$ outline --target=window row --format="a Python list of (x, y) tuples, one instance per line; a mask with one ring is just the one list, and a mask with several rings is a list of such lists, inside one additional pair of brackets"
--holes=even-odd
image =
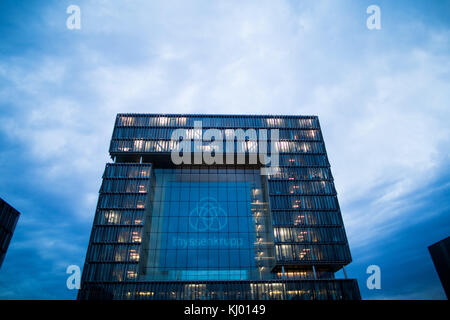
[(320, 211), (314, 212), (278, 211), (272, 211), (273, 226), (305, 226), (309, 225), (316, 226), (342, 225), (342, 220), (339, 211)]
[(148, 189), (149, 181), (148, 179), (107, 179), (103, 179), (102, 185), (99, 192), (106, 193), (147, 193)]
[(273, 144), (275, 147), (274, 151), (282, 153), (325, 153), (324, 144), (320, 142), (279, 141), (274, 143), (267, 143), (265, 147), (258, 146), (258, 141), (241, 141), (228, 143), (218, 144), (216, 149), (211, 143), (205, 142), (198, 146), (193, 140), (189, 143), (169, 140), (147, 140), (140, 139), (136, 140), (111, 140), (110, 152), (171, 152), (175, 151), (192, 152), (210, 152), (215, 151), (219, 153), (226, 153), (230, 151), (237, 153), (259, 153), (261, 148), (266, 154), (271, 154)]
[(86, 264), (84, 272), (84, 281), (126, 281), (133, 280), (137, 279), (137, 272), (138, 264), (111, 263), (106, 264)]
[(318, 118), (314, 117), (262, 117), (255, 116), (251, 117), (245, 116), (196, 116), (182, 115), (178, 116), (150, 115), (128, 115), (124, 114), (117, 117), (116, 126), (156, 127), (193, 127), (195, 122), (201, 121), (203, 127), (211, 127), (216, 128), (220, 127), (231, 128), (289, 128), (310, 129), (319, 128)]
[(151, 171), (151, 165), (126, 165), (108, 164), (105, 170), (104, 178), (149, 178)]
[(325, 180), (331, 180), (332, 176), (329, 168), (303, 168), (305, 167), (296, 168), (280, 167), (277, 172), (267, 177), (270, 180), (318, 180), (316, 179)]
[(257, 176), (261, 174), (259, 168), (255, 169), (256, 168), (244, 165), (224, 165), (226, 166), (210, 165), (207, 166), (203, 165), (184, 165), (174, 168), (158, 169), (154, 169), (155, 175), (175, 175), (177, 176), (182, 175), (203, 174), (236, 175)]
[(144, 217), (144, 210), (99, 210), (96, 216), (95, 224), (102, 225), (142, 225)]
[(142, 239), (142, 227), (112, 227), (110, 226), (106, 227), (96, 226), (94, 229), (92, 241), (95, 243), (140, 243)]
[[(162, 171), (158, 169), (154, 171), (161, 174), (170, 175), (187, 175), (191, 176), (190, 181), (209, 181), (208, 175), (214, 173), (222, 176), (223, 174), (236, 176), (235, 180), (227, 177), (227, 181), (238, 181), (238, 179), (247, 181), (252, 175), (259, 174), (259, 170), (241, 168), (238, 166), (231, 166), (221, 167), (210, 165), (212, 166), (189, 166), (176, 169), (165, 169)], [(329, 180), (333, 178), (328, 167), (320, 168), (297, 167), (293, 168), (285, 167), (280, 167), (277, 173), (273, 174), (267, 177), (272, 180), (303, 180), (318, 179)], [(134, 166), (110, 165), (105, 170), (104, 178), (146, 178), (150, 177), (150, 168)], [(285, 155), (280, 155), (281, 160)], [(182, 181), (187, 181), (184, 177)], [(310, 158), (310, 155), (305, 156)]]
[(311, 243), (320, 242), (325, 243), (330, 242), (334, 242), (338, 243), (347, 241), (344, 233), (343, 228), (285, 228), (275, 227), (274, 230), (274, 240), (279, 243), (283, 242), (290, 243)]
[(295, 270), (297, 269), (291, 270), (287, 269), (284, 273), (284, 275), (282, 271), (278, 271), (276, 274), (276, 279), (300, 280), (303, 279), (322, 279), (320, 280), (327, 279), (325, 280), (335, 279), (334, 273), (329, 271), (324, 271), (316, 270), (315, 274), (311, 267), (307, 270)]
[(133, 208), (139, 209), (143, 209), (146, 207), (147, 199), (147, 194), (100, 194), (98, 208), (116, 208), (135, 209)]
[(222, 282), (188, 283), (179, 281), (161, 282), (146, 282), (111, 284), (88, 284), (83, 286), (80, 292), (81, 299), (155, 300), (356, 300), (360, 299), (359, 291), (355, 280), (335, 281), (324, 281), (297, 281), (285, 282), (281, 281), (261, 282), (251, 282), (247, 281), (239, 282)]
[(92, 262), (138, 262), (140, 257), (140, 245), (129, 245), (95, 244), (91, 244), (89, 248), (87, 257), (87, 261)]
[(320, 142), (308, 142), (286, 141), (278, 141), (276, 144), (278, 152), (283, 153), (325, 153), (324, 143)]
[(274, 209), (315, 209), (322, 210), (320, 209), (331, 210), (337, 210), (338, 206), (336, 197), (330, 196), (275, 196), (270, 196), (271, 208)]
[(349, 249), (347, 245), (308, 245), (286, 244), (275, 244), (275, 251), (276, 259), (280, 262), (306, 261), (341, 262), (349, 262), (351, 259)]
[(333, 182), (327, 181), (269, 181), (269, 192), (271, 195), (304, 194), (304, 195), (308, 194), (335, 195), (335, 190)]
[[(113, 133), (113, 139), (149, 139), (171, 140), (173, 132), (177, 129), (176, 127), (172, 128), (156, 127), (116, 127)], [(320, 130), (309, 130), (287, 129), (279, 129), (279, 140), (304, 140), (321, 141)], [(227, 138), (232, 137), (239, 133), (232, 129), (217, 129), (222, 131), (222, 137)], [(194, 137), (194, 129), (186, 129), (186, 137), (193, 139)], [(204, 137), (205, 133), (208, 128), (203, 128), (201, 134), (199, 129), (198, 136)], [(244, 134), (251, 134), (247, 130), (243, 129)], [(270, 138), (270, 134), (268, 131), (266, 137)], [(263, 136), (258, 136), (258, 138), (263, 139)]]
[(329, 165), (328, 160), (325, 154), (302, 155), (294, 154), (279, 154), (279, 162), (280, 166), (320, 166), (325, 167)]

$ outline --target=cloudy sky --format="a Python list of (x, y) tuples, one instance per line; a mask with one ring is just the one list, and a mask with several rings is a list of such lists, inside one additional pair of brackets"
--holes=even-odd
[[(357, 278), (364, 299), (441, 299), (445, 297), (426, 247), (450, 234), (450, 1), (299, 1), (211, 1), (83, 0), (25, 1), (1, 0), (0, 5), (0, 196), (22, 213), (0, 274), (0, 299), (74, 299), (77, 293), (66, 288), (66, 266), (73, 264), (83, 266), (103, 170), (108, 158), (108, 149), (116, 113), (122, 112), (292, 114), (319, 115), (353, 257), (347, 269), (348, 276)], [(70, 30), (66, 28), (67, 6), (77, 4), (81, 10), (81, 30)], [(381, 7), (381, 30), (368, 30), (366, 9), (371, 3)], [(381, 267), (381, 290), (368, 290), (366, 268), (374, 264)]]

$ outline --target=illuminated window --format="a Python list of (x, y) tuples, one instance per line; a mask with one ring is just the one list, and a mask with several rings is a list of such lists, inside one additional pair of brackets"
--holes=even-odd
[(129, 252), (129, 259), (133, 261), (138, 261), (139, 259), (139, 254), (136, 249), (130, 249)]
[(130, 151), (130, 148), (126, 146), (119, 146), (118, 149), (119, 151), (126, 152)]
[(123, 116), (119, 118), (121, 119), (120, 120), (123, 126), (133, 126), (134, 124), (134, 119), (135, 121), (134, 117)]
[(119, 222), (120, 216), (114, 211), (109, 211), (105, 212), (105, 217), (108, 224), (118, 224)]
[(141, 169), (140, 176), (143, 177), (147, 177), (148, 175), (148, 170), (143, 169), (142, 171)]
[(154, 292), (144, 291), (146, 292), (140, 291), (135, 293), (140, 296), (153, 296), (154, 294)]
[(299, 215), (295, 218), (294, 223), (294, 225), (301, 225), (305, 223), (305, 219), (304, 215)]
[(144, 140), (135, 140), (134, 142), (134, 146), (133, 150), (136, 151), (142, 151), (143, 149), (144, 144)]
[(167, 126), (169, 123), (170, 118), (166, 117), (158, 117), (157, 120), (157, 125), (162, 126)]
[(267, 118), (266, 121), (267, 126), (272, 127), (282, 127), (286, 124), (284, 124), (284, 119), (280, 118)]
[(306, 231), (298, 231), (297, 234), (297, 240), (298, 242), (302, 242), (305, 241), (307, 233)]
[(132, 242), (140, 242), (141, 240), (140, 232), (136, 231), (133, 231), (132, 234)]
[(299, 255), (299, 259), (302, 259), (308, 256), (310, 252), (310, 249), (309, 248), (305, 248), (303, 249), (302, 249)]
[(146, 207), (145, 206), (143, 202), (142, 201), (141, 199), (140, 202), (139, 200), (136, 206), (138, 209), (142, 209)]

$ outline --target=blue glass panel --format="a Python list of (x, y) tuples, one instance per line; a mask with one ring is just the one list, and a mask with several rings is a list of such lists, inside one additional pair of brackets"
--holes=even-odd
[(255, 238), (253, 220), (249, 205), (250, 197), (250, 183), (225, 181), (219, 182), (200, 182), (178, 181), (165, 177), (164, 188), (160, 190), (162, 205), (155, 205), (154, 209), (160, 207), (159, 213), (162, 217), (161, 238), (159, 260), (159, 269), (171, 271), (180, 270), (180, 272), (170, 272), (172, 277), (201, 280), (206, 279), (242, 279), (247, 277), (247, 269), (255, 268), (254, 244)]

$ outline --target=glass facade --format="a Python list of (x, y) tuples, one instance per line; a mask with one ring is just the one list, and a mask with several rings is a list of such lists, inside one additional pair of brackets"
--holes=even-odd
[(155, 169), (155, 192), (144, 243), (149, 245), (145, 247), (146, 259), (143, 263), (142, 277), (146, 279), (183, 280), (227, 280), (260, 279), (269, 273), (274, 264), (272, 232), (270, 226), (265, 191), (259, 170), (252, 169), (202, 168), (184, 168), (182, 169)]
[[(227, 299), (359, 299), (359, 292), (356, 281), (351, 279), (335, 279), (334, 273), (352, 261), (329, 164), (317, 116), (246, 116), (118, 114), (110, 147), (110, 154), (114, 161), (106, 166), (101, 188), (79, 294), (79, 299)], [(204, 136), (210, 128), (216, 130), (219, 142), (231, 142), (235, 151), (245, 155), (245, 163), (186, 164), (174, 165), (170, 152), (179, 151), (179, 141), (172, 139), (173, 132), (182, 127), (188, 139), (199, 137), (206, 143), (195, 149), (195, 141), (191, 141), (193, 153), (210, 149)], [(267, 141), (268, 153), (279, 152), (278, 169), (267, 175), (261, 174), (263, 165), (250, 162), (250, 155), (258, 151), (260, 141)], [(278, 138), (265, 134), (264, 130), (277, 130)], [(233, 137), (233, 130), (243, 130), (245, 135)], [(257, 134), (258, 142), (250, 141), (253, 130)], [(200, 120), (201, 128), (196, 127)]]
[(180, 281), (118, 282), (112, 283), (108, 282), (89, 284), (87, 289), (78, 296), (82, 299), (106, 299), (139, 300), (209, 300), (213, 299), (222, 300), (334, 300), (360, 300), (356, 280), (349, 280), (337, 279), (335, 280), (296, 280), (274, 281)]
[(450, 237), (448, 237), (428, 247), (429, 252), (431, 256), (432, 260), (448, 300), (450, 296)]
[(19, 217), (20, 213), (12, 207), (6, 202), (0, 198), (0, 268), (3, 262), (8, 248), (15, 228)]

